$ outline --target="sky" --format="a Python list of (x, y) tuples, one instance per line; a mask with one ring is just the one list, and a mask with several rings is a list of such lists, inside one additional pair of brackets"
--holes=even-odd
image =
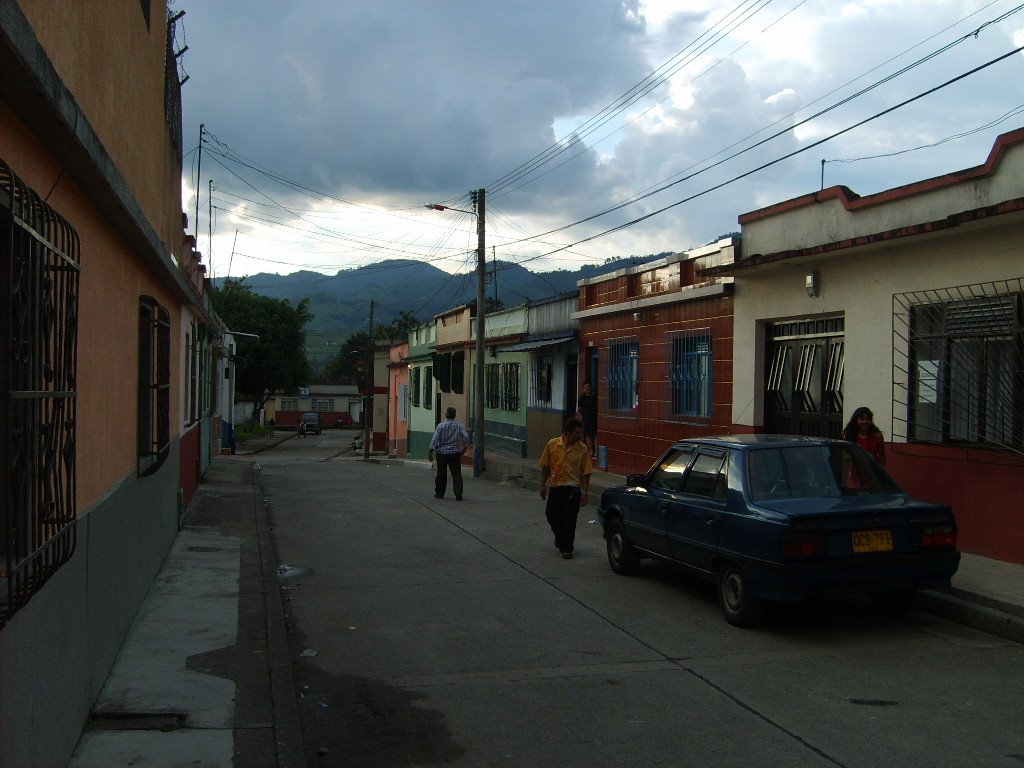
[(176, 30), (182, 85), (185, 156), (183, 203), (210, 274), (217, 277), (312, 270), (326, 275), (391, 259), (426, 261), (452, 273), (474, 270), (478, 237), (471, 190), (483, 189), (487, 259), (519, 263), (535, 271), (576, 268), (614, 258), (690, 250), (737, 231), (740, 214), (841, 183), (862, 196), (981, 164), (998, 135), (1024, 126), (1024, 54), (1010, 52), (1024, 44), (1024, 5), (1014, 0), (626, 0), (361, 0), (171, 0), (171, 12), (186, 11)]

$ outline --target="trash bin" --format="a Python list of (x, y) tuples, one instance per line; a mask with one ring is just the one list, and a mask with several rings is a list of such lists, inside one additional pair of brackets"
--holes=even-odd
[(597, 462), (598, 468), (605, 470), (607, 469), (608, 461), (608, 450), (607, 446), (598, 446), (597, 453)]

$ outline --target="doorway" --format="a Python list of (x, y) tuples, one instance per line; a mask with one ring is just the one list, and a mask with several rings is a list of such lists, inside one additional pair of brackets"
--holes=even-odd
[(769, 323), (766, 332), (765, 409), (765, 430), (770, 433), (840, 438), (844, 424), (843, 414), (844, 317), (832, 316), (773, 322)]

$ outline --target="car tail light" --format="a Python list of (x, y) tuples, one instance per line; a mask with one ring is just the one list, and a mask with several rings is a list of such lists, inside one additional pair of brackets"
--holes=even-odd
[(921, 544), (922, 548), (955, 548), (957, 541), (957, 536), (955, 527), (951, 525), (943, 526), (927, 527), (922, 531)]
[(781, 535), (781, 559), (786, 560), (807, 559), (825, 556), (827, 539), (827, 534), (821, 533), (792, 533)]

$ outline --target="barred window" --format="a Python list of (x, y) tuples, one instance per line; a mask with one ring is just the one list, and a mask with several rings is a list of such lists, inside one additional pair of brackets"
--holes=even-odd
[(711, 417), (712, 393), (712, 341), (709, 328), (693, 331), (681, 331), (668, 334), (668, 358), (669, 362), (668, 381), (670, 410), (669, 417), (675, 420), (704, 424)]
[[(1024, 298), (1024, 278), (894, 296), (893, 378), (896, 404), (906, 406), (905, 434), (901, 436), (913, 441), (963, 444), (1024, 453)], [(900, 431), (897, 417), (894, 432)]]
[(400, 421), (408, 421), (409, 392), (408, 393), (409, 388), (408, 384), (400, 384), (398, 389), (397, 402), (397, 416)]
[(460, 351), (452, 354), (450, 376), (450, 386), (453, 393), (460, 394), (464, 394), (465, 362), (465, 351)]
[(314, 398), (311, 402), (311, 411), (320, 413), (325, 412), (334, 412), (334, 399), (318, 399)]
[(412, 399), (412, 407), (420, 407), (420, 401), (421, 371), (420, 367), (415, 367), (410, 370), (410, 391)]
[(4, 482), (0, 495), (0, 629), (73, 554), (76, 540), (75, 474), (76, 460), (76, 374), (80, 260), (78, 236), (69, 223), (32, 191), (0, 159), (0, 360), (0, 440), (2, 444)]
[(298, 411), (299, 407), (298, 398), (281, 398), (280, 411)]
[(552, 407), (552, 391), (553, 359), (551, 355), (535, 356), (531, 363), (530, 398), (531, 405), (538, 407)]
[(624, 412), (635, 412), (639, 404), (638, 392), (639, 354), (638, 339), (634, 336), (609, 339), (608, 362), (606, 373), (606, 390), (608, 398), (608, 406), (611, 411)]
[(433, 399), (432, 392), (433, 379), (431, 366), (426, 366), (423, 378), (423, 407), (429, 410), (432, 410), (432, 403)]
[(170, 318), (168, 310), (150, 296), (141, 296), (139, 306), (138, 413), (137, 431), (138, 451), (138, 476), (147, 476), (155, 473), (168, 457), (170, 446), (169, 417), (170, 395)]
[(506, 363), (502, 365), (502, 378), (503, 382), (502, 391), (502, 409), (508, 411), (519, 411), (520, 373), (520, 363)]
[(499, 364), (486, 364), (485, 369), (485, 405), (489, 408), (500, 408), (500, 393)]

